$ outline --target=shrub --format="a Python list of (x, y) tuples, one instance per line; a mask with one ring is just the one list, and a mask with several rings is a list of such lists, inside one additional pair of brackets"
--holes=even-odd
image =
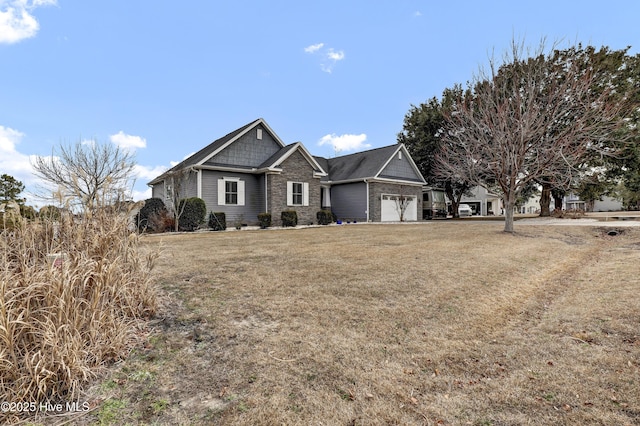
[(37, 215), (35, 210), (32, 206), (22, 205), (20, 207), (20, 213), (22, 217), (29, 220), (33, 220), (35, 219)]
[(0, 401), (56, 402), (73, 401), (81, 396), (81, 387), (89, 382), (105, 364), (125, 358), (135, 343), (142, 318), (151, 316), (156, 310), (156, 298), (150, 272), (156, 257), (155, 253), (141, 250), (138, 237), (129, 231), (126, 215), (95, 214), (78, 218), (66, 212), (56, 222), (40, 219), (17, 227), (11, 232), (0, 232), (0, 290), (2, 366), (0, 370)]
[(61, 209), (55, 206), (51, 205), (46, 205), (48, 206), (43, 206), (39, 211), (38, 216), (42, 219), (53, 220), (55, 221), (60, 219), (61, 215)]
[(156, 232), (172, 232), (175, 228), (175, 219), (173, 215), (168, 210), (164, 209), (156, 213), (151, 214), (148, 219), (148, 228)]
[(242, 214), (238, 216), (235, 221), (235, 226), (236, 230), (241, 230), (242, 226), (246, 226), (244, 223), (244, 217)]
[(206, 214), (206, 204), (201, 198), (195, 197), (180, 200), (178, 210), (182, 213), (178, 220), (178, 226), (181, 231), (194, 231), (204, 222)]
[(226, 230), (226, 216), (224, 212), (210, 212), (208, 220), (208, 226), (214, 231), (221, 231)]
[(271, 226), (272, 220), (271, 214), (267, 212), (264, 212), (257, 215), (260, 226), (261, 229), (265, 229)]
[(282, 225), (284, 227), (293, 227), (297, 226), (298, 221), (297, 212), (294, 210), (289, 210), (285, 211), (282, 211), (281, 215)]
[(140, 232), (148, 231), (155, 232), (164, 232), (168, 229), (161, 224), (157, 219), (170, 215), (162, 199), (158, 198), (151, 198), (146, 200), (144, 205), (140, 210), (136, 216), (135, 222)]
[(578, 209), (570, 209), (566, 210), (560, 209), (554, 209), (551, 214), (553, 217), (560, 218), (570, 218), (575, 219), (580, 218), (585, 216), (585, 214), (584, 210)]
[(331, 211), (329, 210), (321, 210), (317, 212), (316, 217), (317, 215), (318, 224), (323, 225), (327, 225), (333, 222), (333, 215)]

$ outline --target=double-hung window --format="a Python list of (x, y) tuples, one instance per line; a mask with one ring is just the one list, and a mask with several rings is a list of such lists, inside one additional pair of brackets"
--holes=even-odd
[(293, 182), (289, 181), (291, 182), (287, 182), (287, 206), (309, 206), (309, 184), (306, 182)]
[(238, 205), (238, 181), (225, 181), (225, 205)]
[(292, 185), (292, 204), (295, 205), (302, 205), (303, 203), (303, 184), (298, 182), (293, 182)]
[(218, 180), (218, 205), (234, 205), (243, 206), (245, 203), (245, 182), (238, 178), (231, 178), (225, 177)]

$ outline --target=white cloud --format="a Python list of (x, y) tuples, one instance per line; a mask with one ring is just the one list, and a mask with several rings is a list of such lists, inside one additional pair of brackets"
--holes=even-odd
[(311, 45), (303, 49), (307, 53), (313, 53), (321, 49), (324, 45), (324, 43), (320, 43), (312, 45)]
[(121, 131), (116, 134), (109, 136), (111, 142), (117, 145), (121, 148), (127, 150), (134, 151), (139, 148), (146, 148), (146, 139), (139, 136), (128, 135)]
[(181, 159), (183, 160), (177, 161), (170, 161), (171, 168), (175, 166), (186, 159), (190, 157), (194, 154), (195, 154), (195, 151), (188, 154)]
[(152, 190), (150, 187), (143, 191), (135, 190), (133, 190), (131, 194), (133, 201), (139, 201), (148, 199), (152, 197)]
[(319, 146), (326, 145), (331, 145), (335, 152), (352, 151), (356, 151), (371, 147), (370, 144), (365, 143), (367, 137), (365, 133), (357, 135), (353, 134), (344, 134), (339, 136), (335, 134), (329, 134), (322, 137), (318, 143)]
[(415, 11), (417, 12), (414, 12), (413, 16), (416, 17), (421, 17), (422, 15), (423, 14), (419, 11)]
[(39, 7), (57, 4), (57, 0), (0, 0), (0, 43), (12, 44), (28, 38), (34, 37), (39, 29), (39, 23), (32, 14), (33, 10)]
[(329, 49), (327, 53), (327, 58), (334, 61), (339, 61), (344, 59), (345, 55), (343, 51), (334, 51), (334, 49)]
[(344, 51), (340, 50), (337, 51), (333, 48), (325, 48), (324, 43), (318, 43), (304, 48), (305, 52), (310, 54), (320, 56), (320, 67), (324, 72), (331, 73), (336, 63), (340, 61), (345, 59), (345, 55)]
[(8, 174), (25, 183), (33, 180), (30, 157), (17, 151), (16, 147), (24, 136), (24, 134), (16, 130), (4, 126), (0, 126), (0, 170), (4, 173)]
[(139, 178), (145, 181), (145, 183), (157, 177), (163, 173), (168, 169), (163, 166), (155, 166), (151, 167), (149, 166), (145, 166), (137, 164), (134, 169), (134, 172), (137, 178)]
[(6, 127), (0, 125), (0, 170), (2, 174), (7, 174), (13, 177), (25, 185), (25, 191), (20, 195), (27, 198), (27, 204), (32, 205), (42, 204), (42, 200), (38, 199), (33, 193), (38, 187), (45, 187), (44, 183), (34, 175), (33, 171), (32, 162), (35, 161), (36, 156), (29, 156), (18, 151), (17, 146), (25, 135), (22, 132)]

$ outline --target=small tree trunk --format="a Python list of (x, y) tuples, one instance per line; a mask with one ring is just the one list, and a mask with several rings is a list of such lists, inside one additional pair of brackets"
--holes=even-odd
[(562, 210), (563, 198), (564, 197), (558, 196), (554, 196), (554, 208), (557, 210)]
[(457, 198), (455, 196), (452, 189), (445, 187), (445, 191), (446, 195), (451, 201), (451, 206), (452, 210), (451, 213), (453, 218), (457, 218), (459, 217), (458, 208), (459, 202)]
[(543, 184), (542, 189), (540, 201), (540, 217), (549, 217), (550, 215), (551, 187), (549, 184)]

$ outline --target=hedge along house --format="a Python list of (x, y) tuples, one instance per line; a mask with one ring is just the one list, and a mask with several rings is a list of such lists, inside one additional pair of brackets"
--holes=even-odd
[(225, 212), (228, 222), (257, 223), (258, 213), (269, 212), (274, 225), (279, 225), (282, 211), (293, 210), (297, 212), (299, 224), (316, 223), (316, 213), (323, 208), (332, 210), (339, 219), (367, 221), (400, 220), (401, 212), (403, 220), (417, 220), (423, 179), (404, 145), (396, 145), (330, 159), (312, 156), (301, 142), (285, 145), (263, 119), (258, 119), (214, 141), (150, 182), (153, 197), (163, 199), (169, 206), (174, 198), (200, 197), (205, 201), (207, 212)]

